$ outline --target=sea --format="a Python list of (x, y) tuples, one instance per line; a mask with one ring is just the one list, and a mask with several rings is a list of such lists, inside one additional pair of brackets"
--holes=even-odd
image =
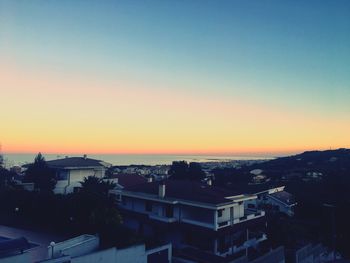
[[(201, 162), (221, 162), (239, 160), (256, 160), (273, 159), (275, 156), (251, 155), (245, 155), (240, 156), (234, 155), (185, 155), (163, 154), (88, 154), (87, 157), (104, 161), (110, 163), (114, 165), (130, 165), (134, 164), (141, 165), (169, 165), (174, 161)], [(37, 154), (23, 153), (3, 153), (4, 160), (7, 167), (11, 167), (17, 165), (21, 165), (32, 162)], [(68, 157), (84, 156), (82, 154), (43, 154), (43, 155), (47, 161), (50, 160)]]

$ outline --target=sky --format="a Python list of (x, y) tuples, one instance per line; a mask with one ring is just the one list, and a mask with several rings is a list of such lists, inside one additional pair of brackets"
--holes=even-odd
[(0, 0), (0, 142), (4, 152), (85, 153), (129, 153), (220, 154), (289, 153), (307, 150), (350, 147), (350, 0), (321, 1), (223, 0), (129, 1), (82, 1), (52, 0), (32, 1)]

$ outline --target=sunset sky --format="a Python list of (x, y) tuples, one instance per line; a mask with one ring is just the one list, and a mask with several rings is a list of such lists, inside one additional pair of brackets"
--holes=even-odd
[(0, 142), (4, 152), (89, 153), (185, 153), (193, 154), (286, 153), (314, 149), (350, 147), (350, 1), (271, 1), (222, 0), (126, 1), (21, 1), (0, 1)]

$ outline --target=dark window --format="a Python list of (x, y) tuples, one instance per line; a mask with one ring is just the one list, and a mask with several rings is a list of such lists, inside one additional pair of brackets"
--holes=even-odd
[(229, 248), (229, 244), (227, 244), (225, 236), (223, 236), (219, 238), (218, 241), (218, 252), (223, 253), (227, 252)]
[(150, 212), (152, 211), (152, 202), (150, 201), (146, 201), (145, 206), (145, 211)]
[(79, 187), (74, 187), (73, 190), (74, 193), (76, 193), (80, 192), (81, 188)]
[(126, 199), (125, 197), (124, 197), (122, 197), (122, 205), (125, 206), (126, 206), (126, 202), (127, 204)]
[(255, 205), (253, 204), (248, 204), (248, 208), (255, 208)]
[(165, 210), (166, 214), (166, 217), (171, 218), (173, 217), (173, 206), (169, 205), (166, 206), (166, 212)]
[(224, 209), (220, 209), (219, 211), (218, 209), (218, 217), (222, 217)]
[(68, 180), (69, 171), (65, 170), (58, 170), (56, 173), (58, 182), (60, 180)]

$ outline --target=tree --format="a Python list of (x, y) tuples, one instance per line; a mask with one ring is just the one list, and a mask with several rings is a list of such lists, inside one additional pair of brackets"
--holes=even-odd
[(30, 164), (28, 168), (25, 173), (25, 176), (24, 181), (27, 182), (33, 182), (36, 189), (43, 192), (52, 192), (56, 184), (55, 173), (51, 168), (49, 168), (45, 160), (45, 159), (40, 152), (39, 152), (37, 156), (35, 158), (34, 163)]
[(205, 178), (205, 174), (203, 170), (202, 169), (200, 164), (195, 162), (191, 162), (189, 165), (186, 161), (174, 161), (171, 166), (169, 173), (171, 175), (170, 179), (188, 180), (195, 181), (199, 181)]
[(111, 236), (111, 233), (114, 233), (113, 229), (117, 229), (120, 227), (121, 217), (116, 207), (115, 199), (107, 193), (115, 188), (116, 184), (102, 179), (95, 176), (84, 177), (84, 181), (81, 182), (81, 191), (73, 195), (73, 203), (76, 203), (72, 210), (79, 223), (79, 227), (85, 228), (86, 230), (95, 231), (99, 233), (104, 242), (111, 243), (115, 242), (115, 237)]
[(87, 178), (86, 176), (82, 182), (80, 182), (82, 187), (82, 191), (85, 192), (96, 194), (108, 195), (108, 191), (114, 189), (116, 185), (116, 184), (110, 181), (105, 181), (101, 178), (94, 176), (88, 176)]
[(170, 168), (169, 173), (171, 177), (169, 178), (174, 179), (187, 179), (188, 171), (188, 163), (185, 161), (173, 161), (173, 162)]
[(193, 181), (200, 181), (205, 178), (206, 174), (205, 173), (202, 169), (200, 164), (195, 162), (191, 162), (189, 165), (188, 172), (188, 178)]

